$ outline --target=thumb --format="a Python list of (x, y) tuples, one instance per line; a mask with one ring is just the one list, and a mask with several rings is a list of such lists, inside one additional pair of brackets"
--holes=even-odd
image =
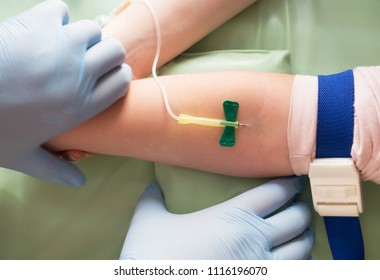
[(148, 185), (138, 202), (135, 211), (134, 218), (139, 219), (141, 215), (141, 219), (145, 219), (148, 217), (150, 217), (163, 214), (168, 213), (164, 204), (164, 200), (162, 192), (159, 184), (155, 182)]
[(297, 194), (301, 191), (305, 181), (300, 177), (294, 177), (281, 178), (275, 179), (267, 182), (240, 195), (235, 197), (228, 201), (229, 206), (237, 207), (256, 214), (260, 217), (264, 217), (278, 209), (292, 199)]
[(39, 179), (53, 183), (57, 183), (71, 186), (75, 187), (83, 185), (85, 182), (85, 178), (82, 172), (74, 165), (65, 160), (58, 158), (42, 148), (39, 148), (33, 152), (22, 159), (21, 164), (17, 170), (30, 175)]
[(166, 233), (168, 228), (167, 220), (165, 218), (168, 213), (165, 208), (164, 201), (160, 187), (158, 183), (151, 183), (145, 190), (137, 204), (133, 217), (130, 223), (129, 229), (121, 252), (120, 259), (144, 259), (153, 254), (160, 254), (166, 245), (163, 241), (167, 235)]

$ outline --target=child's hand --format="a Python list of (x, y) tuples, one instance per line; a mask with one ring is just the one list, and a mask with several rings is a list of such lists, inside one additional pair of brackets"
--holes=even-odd
[(84, 157), (89, 157), (93, 154), (92, 153), (84, 151), (76, 150), (66, 150), (68, 151), (53, 152), (51, 152), (57, 156), (57, 157), (65, 159), (69, 161), (76, 161), (81, 159)]

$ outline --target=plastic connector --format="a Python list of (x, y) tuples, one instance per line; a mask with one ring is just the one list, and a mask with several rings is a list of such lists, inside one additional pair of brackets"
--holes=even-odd
[(352, 159), (348, 158), (324, 158), (322, 159), (315, 159), (310, 165), (309, 174), (313, 203), (315, 210), (322, 216), (359, 216), (359, 214), (363, 212), (363, 207), (359, 172), (358, 172)]
[(193, 124), (209, 126), (222, 127), (231, 127), (236, 128), (240, 126), (240, 123), (236, 121), (228, 121), (220, 119), (207, 118), (203, 117), (194, 117), (190, 115), (185, 114), (181, 114), (180, 113), (178, 122), (181, 124)]

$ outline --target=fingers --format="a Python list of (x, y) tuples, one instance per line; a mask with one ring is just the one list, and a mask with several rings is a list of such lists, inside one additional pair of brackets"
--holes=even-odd
[(85, 181), (85, 178), (81, 171), (74, 165), (64, 160), (58, 158), (47, 151), (41, 148), (40, 148), (31, 154), (22, 159), (22, 164), (21, 168), (16, 169), (22, 172), (45, 181), (67, 185), (75, 187), (83, 185)]
[(55, 23), (63, 26), (63, 28), (67, 37), (78, 43), (79, 47), (85, 45), (89, 48), (101, 40), (101, 29), (99, 25), (94, 21), (90, 20), (81, 20), (74, 23), (69, 24), (69, 12), (68, 7), (63, 1), (59, 0), (48, 0), (50, 1), (45, 1), (34, 7), (29, 11), (40, 19), (46, 24), (46, 18), (51, 18), (54, 24)]
[[(172, 229), (167, 223), (165, 219), (167, 212), (164, 205), (162, 193), (158, 183), (151, 183), (145, 190), (137, 204), (133, 217), (130, 224), (128, 233), (125, 239), (121, 254), (120, 259), (137, 259), (135, 254), (139, 254), (141, 248), (143, 251), (148, 250), (142, 255), (152, 255), (161, 254), (161, 248), (170, 247), (169, 243), (165, 242), (165, 238)], [(163, 236), (163, 239), (158, 241), (161, 243), (157, 247), (156, 236)]]
[(149, 216), (151, 218), (156, 215), (160, 215), (167, 212), (164, 203), (162, 192), (158, 183), (151, 183), (145, 190), (138, 202), (135, 210), (134, 219), (145, 219)]
[(87, 51), (86, 56), (87, 68), (93, 77), (98, 80), (95, 86), (91, 100), (90, 107), (92, 112), (100, 112), (102, 111), (124, 95), (132, 78), (132, 72), (130, 67), (122, 62), (124, 62), (125, 52), (123, 46), (117, 41), (113, 39), (106, 39), (93, 46)]
[(78, 150), (68, 150), (64, 151), (55, 151), (51, 152), (51, 153), (60, 158), (69, 161), (77, 161), (85, 157), (87, 158), (88, 157), (92, 156), (92, 153), (84, 151)]
[(307, 229), (311, 222), (312, 213), (306, 203), (302, 202), (297, 202), (284, 210), (265, 220), (270, 226), (270, 230), (267, 231), (263, 229), (271, 241), (273, 247), (281, 245), (298, 236), (302, 233)]
[(125, 51), (122, 45), (119, 41), (112, 39), (106, 39), (93, 46), (87, 51), (86, 55), (86, 59), (87, 69), (92, 72), (93, 77), (97, 78), (101, 77), (113, 69), (123, 64), (125, 56)]
[(270, 214), (281, 207), (290, 200), (297, 194), (300, 192), (303, 186), (303, 179), (300, 177), (289, 177), (287, 178), (281, 178), (269, 181), (230, 200), (226, 204), (238, 207), (254, 213), (260, 217), (264, 217)]
[(130, 81), (132, 77), (132, 73), (131, 69), (128, 65), (124, 64), (120, 67), (118, 67), (111, 71), (100, 79), (95, 86), (91, 100), (89, 106), (89, 112), (94, 114), (98, 113), (102, 111), (108, 107), (120, 98), (125, 95)]
[(64, 26), (66, 36), (73, 42), (76, 42), (76, 46), (81, 47), (86, 46), (87, 49), (99, 42), (100, 42), (101, 38), (101, 30), (99, 25), (95, 21), (89, 20), (80, 20), (80, 21), (70, 24)]
[(278, 259), (287, 260), (305, 260), (310, 258), (313, 247), (314, 239), (314, 233), (309, 227), (306, 231), (296, 238), (284, 244), (273, 249), (272, 252)]
[(49, 1), (44, 1), (30, 9), (30, 12), (45, 21), (47, 17), (60, 22), (57, 23), (64, 25), (66, 25), (69, 21), (69, 12), (68, 7), (63, 1), (59, 0), (51, 0)]

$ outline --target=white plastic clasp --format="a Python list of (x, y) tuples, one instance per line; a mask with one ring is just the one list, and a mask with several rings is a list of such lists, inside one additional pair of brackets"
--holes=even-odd
[(309, 175), (314, 208), (322, 216), (359, 216), (363, 211), (362, 199), (359, 173), (352, 159), (348, 158), (325, 158), (321, 159), (316, 159), (310, 164)]

